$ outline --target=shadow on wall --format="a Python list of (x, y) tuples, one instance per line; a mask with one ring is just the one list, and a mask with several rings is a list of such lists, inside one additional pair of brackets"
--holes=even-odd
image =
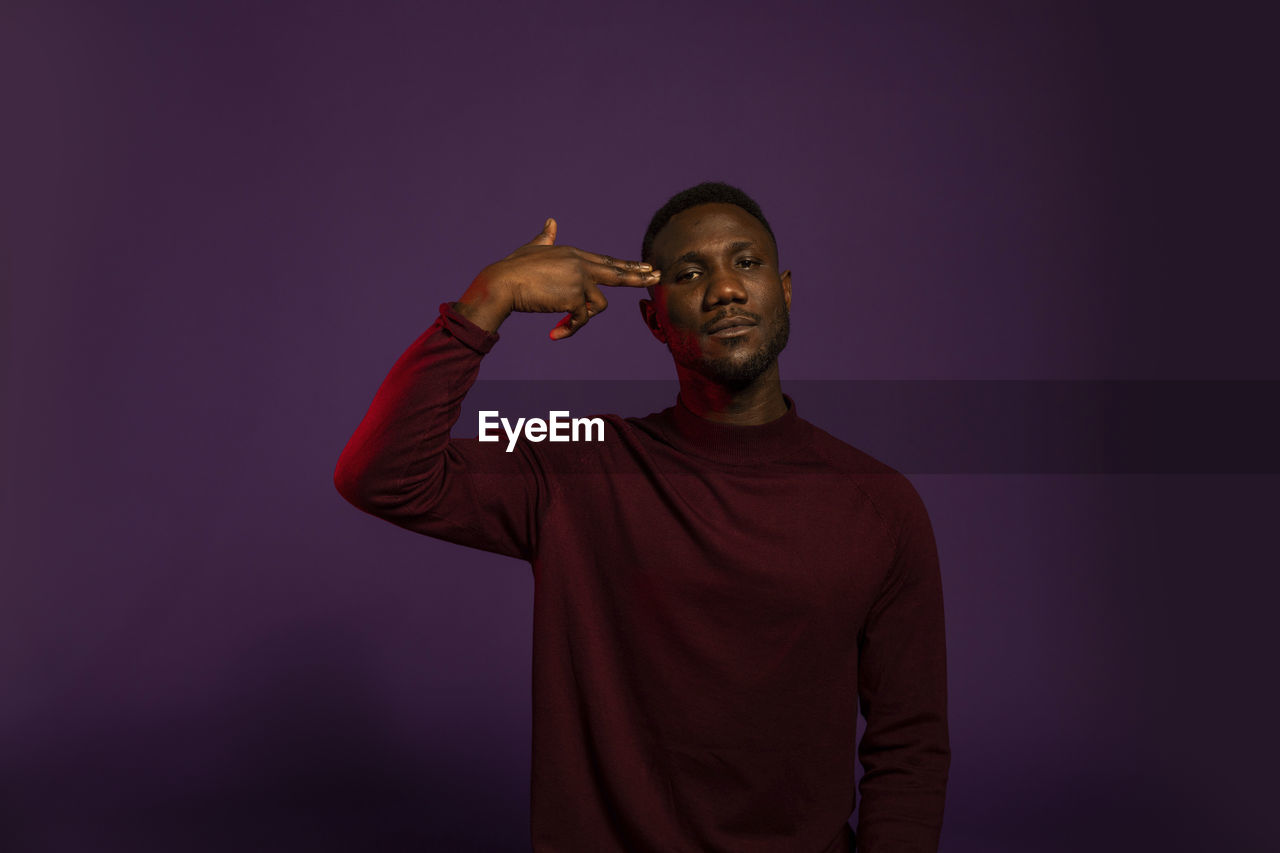
[(234, 684), (219, 692), (205, 709), (105, 722), (88, 708), (62, 709), (63, 721), (45, 719), (46, 737), (32, 740), (0, 767), (0, 849), (13, 853), (68, 851), (357, 851), (508, 851), (529, 848), (528, 813), (500, 811), (512, 798), (495, 796), (493, 780), (482, 776), (486, 762), (441, 749), (437, 738), (404, 743), (391, 730), (359, 650), (340, 630), (308, 630), (275, 640), (238, 663)]

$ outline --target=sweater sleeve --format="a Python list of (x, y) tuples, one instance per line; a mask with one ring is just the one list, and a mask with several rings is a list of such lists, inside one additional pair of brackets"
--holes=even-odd
[(362, 510), (414, 532), (497, 553), (529, 559), (536, 548), (536, 521), (548, 491), (536, 459), (518, 443), (515, 452), (507, 453), (504, 443), (450, 438), (450, 431), (460, 415), (463, 399), (476, 378), (482, 358), (499, 338), (475, 325), (445, 303), (436, 321), (401, 355), (381, 385), (368, 410), (340, 456), (334, 474), (335, 485), (344, 498)]
[(905, 513), (897, 538), (896, 556), (860, 635), (858, 700), (867, 724), (858, 752), (863, 768), (857, 835), (859, 853), (936, 853), (939, 844), (950, 758), (947, 712), (946, 661), (942, 588), (935, 541), (925, 507), (914, 488), (903, 478)]

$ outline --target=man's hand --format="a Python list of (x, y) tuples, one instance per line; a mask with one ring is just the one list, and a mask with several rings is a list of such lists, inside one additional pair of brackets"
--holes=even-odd
[(484, 329), (493, 333), (511, 312), (568, 313), (550, 332), (551, 340), (562, 340), (577, 332), (594, 316), (604, 311), (609, 304), (598, 286), (648, 287), (659, 283), (661, 275), (648, 264), (632, 261), (624, 261), (566, 246), (555, 246), (557, 227), (555, 219), (548, 219), (540, 233), (531, 241), (503, 259), (484, 268), (456, 304), (456, 310)]

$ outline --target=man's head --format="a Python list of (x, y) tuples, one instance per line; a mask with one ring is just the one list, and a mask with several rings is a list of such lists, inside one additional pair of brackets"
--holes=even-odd
[(768, 233), (776, 256), (777, 252), (776, 238), (759, 204), (741, 189), (722, 182), (704, 182), (677, 193), (670, 199), (653, 215), (642, 242), (640, 260), (652, 263), (653, 244), (656, 237), (674, 216), (692, 207), (703, 204), (718, 203), (734, 204), (748, 212), (760, 222)]
[(642, 258), (662, 271), (661, 283), (649, 289), (650, 299), (640, 300), (641, 313), (654, 336), (668, 346), (679, 369), (687, 369), (730, 389), (745, 388), (774, 366), (789, 337), (790, 271), (780, 272), (776, 240), (758, 204), (741, 190), (723, 183), (703, 183), (677, 194), (654, 215), (642, 245)]

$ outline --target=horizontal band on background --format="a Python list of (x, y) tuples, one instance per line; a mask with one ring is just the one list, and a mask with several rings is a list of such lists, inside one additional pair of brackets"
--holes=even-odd
[[(801, 417), (906, 474), (1280, 474), (1280, 381), (840, 380), (785, 380), (784, 391), (795, 401)], [(667, 380), (478, 380), (469, 392), (454, 436), (475, 437), (479, 410), (497, 410), (506, 418), (546, 418), (549, 411), (568, 411), (574, 418), (603, 414), (641, 416), (673, 406), (679, 386)]]

